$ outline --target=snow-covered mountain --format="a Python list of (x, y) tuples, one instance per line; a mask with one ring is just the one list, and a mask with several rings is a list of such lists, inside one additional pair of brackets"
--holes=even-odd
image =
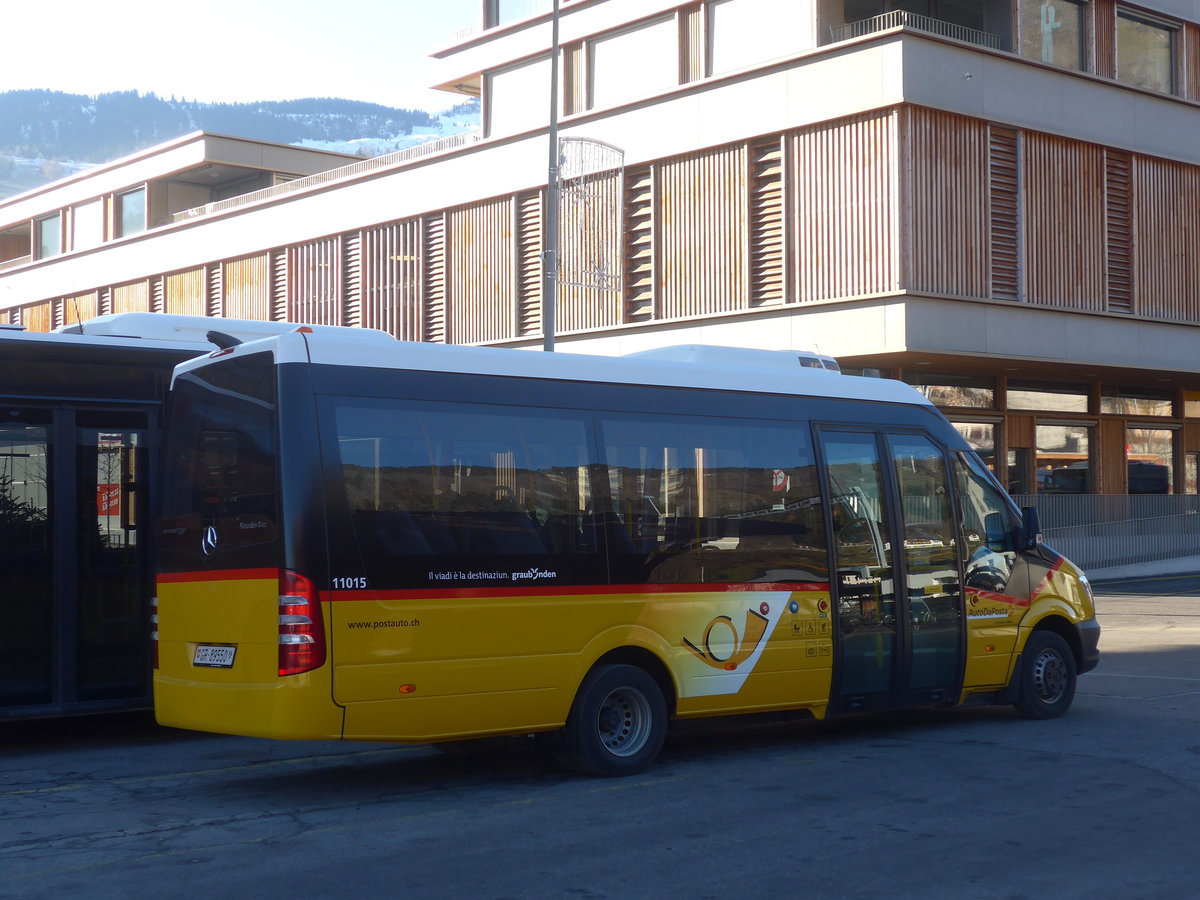
[(470, 101), (437, 114), (334, 98), (235, 104), (208, 104), (135, 92), (103, 94), (94, 97), (47, 91), (0, 91), (0, 199), (153, 145), (199, 130), (372, 156), (376, 156), (479, 127), (478, 101)]

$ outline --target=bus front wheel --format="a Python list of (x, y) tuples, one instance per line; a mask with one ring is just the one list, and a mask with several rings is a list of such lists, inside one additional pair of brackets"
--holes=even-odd
[(579, 689), (566, 724), (557, 742), (556, 757), (570, 769), (606, 777), (636, 774), (651, 765), (661, 749), (666, 735), (667, 708), (663, 693), (655, 679), (642, 669), (631, 665), (611, 664), (598, 667), (590, 672)]
[(1077, 670), (1074, 654), (1064, 639), (1053, 631), (1036, 631), (1029, 638), (1020, 659), (1019, 691), (1015, 706), (1020, 714), (1030, 719), (1046, 719), (1061, 716), (1066, 713), (1072, 703), (1076, 687)]

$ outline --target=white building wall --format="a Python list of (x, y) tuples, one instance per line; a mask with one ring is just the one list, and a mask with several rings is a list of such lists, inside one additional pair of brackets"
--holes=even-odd
[[(623, 148), (627, 166), (766, 134), (776, 133), (906, 102), (1200, 165), (1200, 117), (1194, 104), (932, 38), (894, 33), (842, 44), (779, 63), (659, 93), (601, 115), (584, 114), (563, 120), (561, 134), (593, 138)], [(317, 189), (120, 239), (95, 250), (62, 256), (7, 271), (0, 278), (0, 308), (238, 256), (534, 188), (546, 183), (546, 125), (514, 137), (488, 140), (369, 177)], [(196, 147), (188, 144), (155, 157), (156, 176), (179, 154), (181, 166), (196, 162)], [(111, 175), (114, 185), (125, 186), (138, 176), (140, 160)], [(35, 210), (45, 212), (44, 198)]]

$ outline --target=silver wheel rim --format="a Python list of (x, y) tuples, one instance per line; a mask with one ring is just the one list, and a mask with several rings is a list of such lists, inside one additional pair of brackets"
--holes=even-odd
[(1039, 653), (1034, 662), (1033, 671), (1034, 684), (1038, 699), (1049, 705), (1057, 702), (1065, 695), (1069, 679), (1067, 662), (1056, 649), (1046, 648)]
[(597, 717), (598, 734), (603, 745), (612, 755), (623, 758), (633, 756), (645, 747), (651, 733), (653, 720), (650, 702), (641, 691), (630, 687), (620, 687), (610, 692), (600, 705)]

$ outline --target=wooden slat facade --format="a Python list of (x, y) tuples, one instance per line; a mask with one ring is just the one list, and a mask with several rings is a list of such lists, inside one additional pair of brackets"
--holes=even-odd
[(1117, 73), (1116, 68), (1116, 18), (1117, 4), (1116, 0), (1093, 0), (1086, 5), (1091, 9), (1093, 39), (1092, 44), (1094, 56), (1095, 73), (1101, 77), (1115, 78)]
[[(621, 171), (606, 171), (563, 181), (559, 215), (558, 241), (559, 283), (557, 295), (556, 330), (572, 331), (621, 325), (621, 243), (623, 178)], [(521, 235), (522, 247), (542, 240), (540, 231)], [(527, 265), (530, 260), (527, 255), (522, 260)]]
[(1014, 130), (991, 125), (988, 134), (989, 145), (988, 160), (988, 266), (991, 297), (998, 300), (1018, 301), (1023, 299), (1022, 258), (1023, 254), (1021, 216), (1019, 134)]
[(447, 342), (446, 317), (447, 294), (446, 281), (446, 215), (442, 213), (425, 218), (424, 265), (426, 291), (423, 304), (425, 328), (423, 339), (434, 342)]
[(62, 300), (61, 313), (58, 317), (60, 325), (68, 325), (87, 320), (95, 317), (100, 314), (99, 294), (96, 290), (84, 294), (67, 297)]
[(904, 111), (906, 154), (912, 173), (905, 204), (905, 231), (910, 237), (905, 248), (911, 255), (907, 280), (909, 289), (946, 295), (981, 298), (988, 296), (988, 255), (980, 250), (987, 247), (988, 207), (978, 199), (988, 196), (989, 127), (978, 120), (912, 107)]
[(361, 325), (386, 331), (403, 340), (422, 340), (422, 310), (421, 306), (422, 282), (420, 235), (420, 223), (416, 220), (407, 220), (362, 231), (360, 242), (361, 272), (360, 285), (361, 295), (360, 308)]
[(542, 331), (542, 302), (544, 283), (544, 274), (542, 237), (544, 217), (544, 192), (539, 190), (518, 195), (516, 199), (516, 227), (518, 235), (517, 258), (517, 330), (520, 335), (539, 335)]
[(1134, 300), (1136, 289), (1133, 274), (1134, 247), (1133, 242), (1133, 222), (1132, 165), (1131, 154), (1121, 151), (1105, 149), (1105, 242), (1106, 306), (1110, 312), (1135, 313)]
[(112, 290), (112, 313), (147, 312), (151, 311), (150, 300), (150, 284), (148, 280), (114, 286)]
[(680, 67), (679, 80), (681, 84), (697, 81), (705, 77), (706, 53), (707, 47), (704, 4), (695, 3), (681, 8), (677, 12), (679, 27)]
[(224, 289), (223, 303), (225, 316), (231, 318), (258, 319), (271, 319), (271, 307), (270, 256), (265, 253), (225, 263), (222, 280)]
[(447, 262), (447, 343), (470, 343), (501, 340), (516, 336), (515, 269), (516, 247), (514, 234), (512, 200), (500, 199), (451, 211), (447, 218), (447, 244), (454, 249)]
[(787, 301), (787, 223), (784, 189), (784, 146), (778, 137), (751, 144), (748, 155), (749, 173), (748, 259), (748, 301), (751, 308), (779, 306)]
[(224, 305), (223, 265), (219, 263), (212, 263), (205, 267), (204, 271), (206, 294), (206, 308), (205, 315), (212, 316), (222, 316)]
[(206, 315), (207, 303), (205, 268), (199, 267), (187, 271), (168, 274), (165, 279), (164, 312), (170, 314), (196, 316)]
[(1200, 25), (1188, 23), (1182, 27), (1182, 50), (1180, 55), (1184, 69), (1182, 83), (1184, 96), (1193, 100), (1200, 100)]
[(288, 312), (288, 252), (284, 249), (278, 249), (270, 252), (271, 320), (286, 321)]
[(899, 206), (899, 177), (896, 115), (895, 111), (864, 116), (805, 129), (791, 135), (789, 179), (795, 233), (792, 272), (796, 300), (800, 303), (889, 292), (900, 289)]
[(1167, 161), (1138, 157), (1135, 162), (1133, 182), (1139, 210), (1134, 222), (1134, 243), (1139, 248), (1154, 248), (1154, 253), (1138, 253), (1135, 274), (1138, 287), (1138, 315), (1179, 321), (1196, 321), (1197, 287), (1200, 283), (1200, 255), (1195, 240), (1200, 231), (1200, 168)]
[(1119, 494), (1126, 493), (1128, 476), (1126, 457), (1126, 421), (1122, 418), (1104, 418), (1100, 420), (1099, 433), (1100, 456), (1097, 483), (1093, 486), (1096, 493)]
[(356, 231), (342, 236), (340, 243), (343, 286), (340, 299), (341, 303), (341, 324), (350, 327), (361, 327), (363, 323), (363, 268), (361, 232)]
[(342, 325), (342, 270), (338, 237), (304, 243), (288, 248), (287, 267), (289, 277), (287, 281), (288, 298), (286, 319), (290, 321), (330, 325)]
[(627, 171), (625, 182), (624, 215), (625, 220), (624, 237), (623, 288), (624, 322), (645, 322), (655, 318), (655, 261), (657, 257), (655, 235), (654, 169), (648, 165)]
[(48, 332), (53, 330), (55, 326), (54, 315), (54, 301), (48, 300), (22, 307), (20, 313), (20, 324), (30, 331), (43, 332)]
[(745, 150), (741, 145), (682, 158), (658, 167), (659, 186), (655, 215), (665, 226), (659, 240), (656, 288), (659, 298), (658, 317), (668, 319), (700, 316), (747, 307), (745, 266), (747, 241), (747, 172)]
[[(938, 111), (904, 106), (645, 163), (588, 180), (586, 203), (569, 197), (561, 220), (558, 331), (575, 332), (908, 291), (925, 295), (1020, 302), (1084, 313), (1116, 313), (1200, 324), (1200, 168)], [(537, 336), (541, 329), (544, 188), (530, 190), (390, 222), (119, 284), (80, 287), (79, 294), (96, 294), (98, 312), (151, 311), (370, 326), (409, 340), (465, 343)], [(34, 302), (13, 318), (51, 328), (65, 314), (62, 295)]]
[(1105, 216), (1104, 193), (1106, 174), (1103, 149), (1098, 146), (1035, 133), (1024, 136), (1024, 216), (1026, 227), (1026, 301), (1066, 309), (1100, 311), (1104, 309), (1105, 286)]

